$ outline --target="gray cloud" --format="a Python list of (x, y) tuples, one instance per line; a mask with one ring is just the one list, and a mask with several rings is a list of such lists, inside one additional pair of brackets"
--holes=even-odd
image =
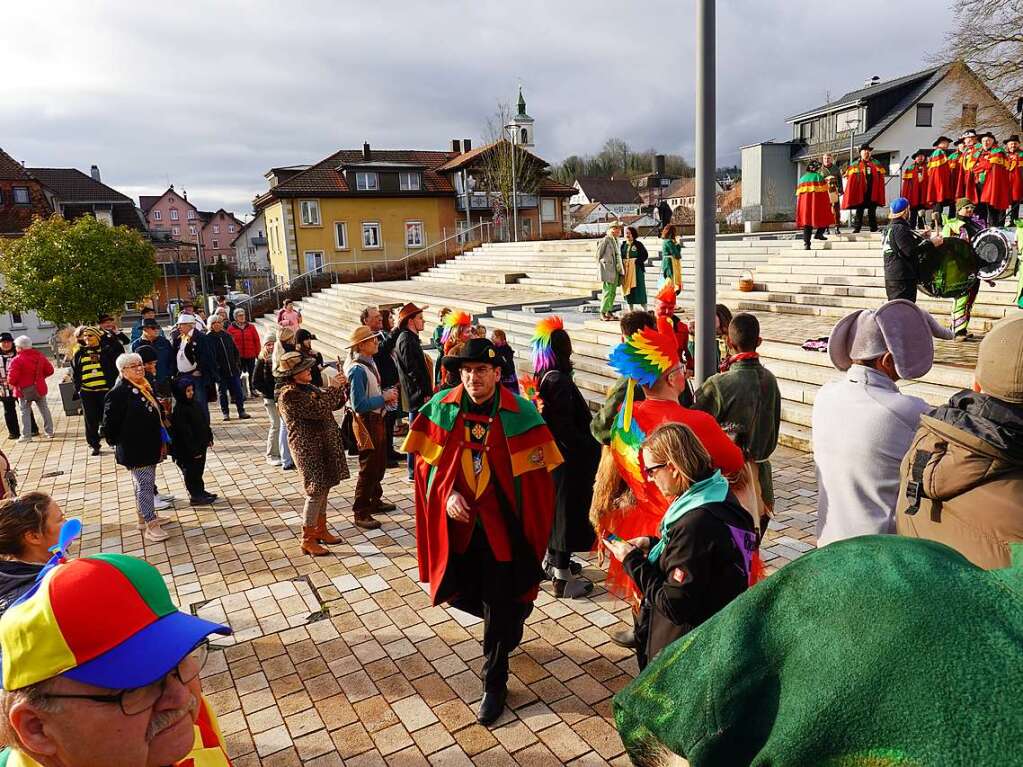
[[(694, 2), (615, 3), (598, 0), (583, 4), (537, 1), (337, 2), (305, 0), (301, 3), (180, 0), (163, 8), (103, 1), (49, 0), (45, 14), (26, 4), (2, 3), (0, 21), (9, 75), (0, 80), (0, 146), (30, 166), (101, 166), (105, 181), (130, 194), (160, 193), (170, 180), (201, 207), (249, 211), (251, 198), (265, 189), (263, 174), (270, 166), (317, 161), (341, 146), (444, 148), (452, 137), (480, 138), (499, 101), (513, 103), (520, 81), (537, 124), (538, 152), (550, 161), (597, 151), (608, 136), (620, 136), (636, 149), (655, 148), (692, 157), (695, 58)], [(926, 67), (926, 55), (940, 49), (950, 21), (948, 13), (924, 2), (748, 2), (729, 0), (718, 5), (718, 159), (721, 164), (737, 162), (740, 144), (786, 136), (785, 117), (856, 87), (873, 74), (888, 78)]]

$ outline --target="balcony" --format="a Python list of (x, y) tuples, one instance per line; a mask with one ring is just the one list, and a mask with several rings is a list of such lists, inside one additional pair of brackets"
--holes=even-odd
[[(493, 202), (496, 195), (484, 192), (472, 192), (469, 196), (469, 202), (472, 210), (490, 210), (493, 206)], [(517, 200), (517, 206), (519, 209), (530, 208), (534, 208), (538, 206), (538, 199), (536, 195), (524, 194), (516, 194)], [(464, 211), (466, 206), (466, 196), (463, 194), (459, 194), (456, 199), (457, 210)]]
[(256, 247), (264, 247), (268, 245), (267, 237), (257, 236), (253, 237), (249, 240), (249, 245)]

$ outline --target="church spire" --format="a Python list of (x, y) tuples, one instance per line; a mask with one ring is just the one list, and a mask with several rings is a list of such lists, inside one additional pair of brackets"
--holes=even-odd
[(526, 116), (526, 105), (521, 86), (519, 86), (518, 103), (517, 101), (518, 112), (518, 116)]

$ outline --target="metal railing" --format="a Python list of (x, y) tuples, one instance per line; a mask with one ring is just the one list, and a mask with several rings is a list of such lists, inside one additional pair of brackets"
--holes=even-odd
[(393, 279), (403, 272), (405, 279), (409, 279), (419, 260), (428, 258), (431, 266), (436, 268), (438, 256), (447, 257), (459, 254), (470, 248), (491, 240), (492, 222), (483, 221), (471, 227), (461, 230), (434, 243), (415, 250), (406, 249), (404, 257), (393, 259), (360, 259), (358, 250), (353, 250), (353, 260), (344, 262), (334, 261), (324, 263), (238, 302), (237, 307), (245, 310), (251, 320), (280, 306), (285, 298), (299, 300), (340, 281), (339, 275), (352, 277), (351, 281), (357, 281), (361, 270), (368, 269), (369, 282), (375, 282), (379, 276)]

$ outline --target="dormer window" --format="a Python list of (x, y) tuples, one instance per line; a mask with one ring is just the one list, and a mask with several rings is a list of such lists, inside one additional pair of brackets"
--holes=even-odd
[(359, 171), (355, 173), (356, 187), (357, 191), (376, 191), (379, 189), (378, 176), (377, 172), (371, 172)]
[(413, 171), (411, 172), (403, 172), (399, 173), (399, 182), (401, 191), (421, 191), (421, 177), (419, 172)]

